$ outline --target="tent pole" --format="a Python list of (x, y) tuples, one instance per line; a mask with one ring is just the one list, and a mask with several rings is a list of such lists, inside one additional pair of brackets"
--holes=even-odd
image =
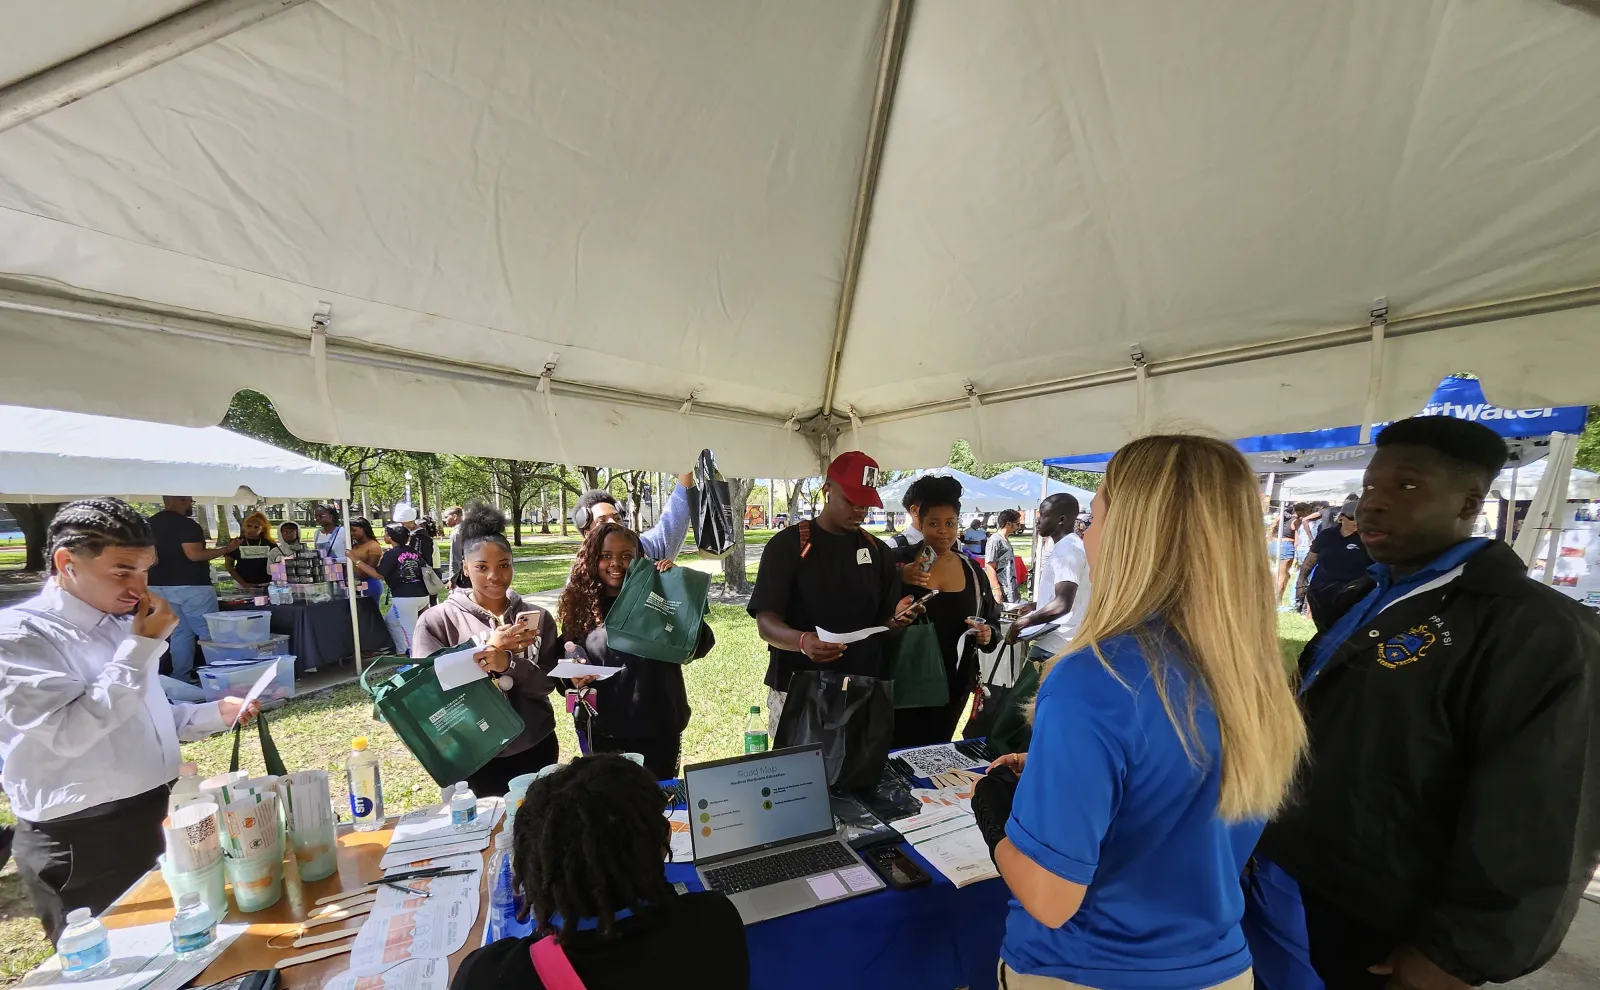
[[(347, 595), (350, 609), (356, 671), (358, 678), (362, 671), (362, 655), (356, 581), (356, 573), (353, 559), (349, 552), (349, 539), (346, 535), (347, 549), (345, 561)], [(344, 521), (348, 535), (349, 511), (348, 497), (340, 500), (341, 517)]]
[[(1503, 538), (1507, 543), (1515, 543), (1515, 517), (1517, 502), (1517, 491), (1519, 462), (1513, 462), (1511, 470), (1511, 487), (1509, 512), (1505, 524), (1505, 532)], [(1503, 502), (1502, 511), (1506, 512)]]
[(207, 0), (58, 64), (0, 90), (0, 132), (22, 124), (233, 33), (299, 5), (305, 0)]

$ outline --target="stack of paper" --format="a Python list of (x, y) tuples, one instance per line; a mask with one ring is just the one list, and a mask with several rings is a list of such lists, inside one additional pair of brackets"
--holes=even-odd
[(890, 823), (892, 827), (911, 843), (917, 852), (957, 887), (1000, 876), (993, 863), (986, 843), (973, 815), (956, 806), (940, 806), (927, 809), (922, 814)]
[(379, 863), (385, 869), (433, 857), (445, 857), (467, 853), (479, 853), (488, 848), (492, 831), (504, 814), (504, 802), (500, 797), (479, 798), (477, 818), (473, 822), (459, 826), (452, 824), (449, 805), (438, 805), (412, 812), (401, 818), (394, 830), (387, 851)]

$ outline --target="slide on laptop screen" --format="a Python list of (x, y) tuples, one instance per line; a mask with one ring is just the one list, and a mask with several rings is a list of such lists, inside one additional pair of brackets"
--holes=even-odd
[(744, 851), (756, 850), (804, 836), (832, 833), (833, 821), (824, 765), (817, 749), (808, 748), (694, 768), (686, 772), (695, 858), (701, 861)]

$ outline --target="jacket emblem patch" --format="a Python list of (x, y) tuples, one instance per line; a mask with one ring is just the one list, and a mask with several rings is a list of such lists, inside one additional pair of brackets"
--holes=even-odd
[(1413, 663), (1423, 658), (1431, 647), (1437, 642), (1437, 636), (1427, 624), (1420, 624), (1387, 640), (1378, 647), (1378, 663), (1384, 667), (1393, 669)]

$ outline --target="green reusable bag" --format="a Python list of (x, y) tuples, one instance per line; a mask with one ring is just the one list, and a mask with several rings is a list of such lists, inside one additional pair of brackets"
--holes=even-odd
[(659, 573), (653, 561), (642, 557), (634, 561), (606, 618), (605, 627), (610, 650), (676, 664), (690, 663), (699, 640), (701, 627), (708, 609), (710, 574), (680, 566)]
[(887, 644), (886, 650), (889, 654), (895, 709), (934, 707), (946, 705), (950, 700), (948, 675), (934, 625), (924, 616)]
[[(433, 668), (434, 657), (461, 649), (453, 646), (424, 659), (387, 656), (374, 659), (361, 673), (361, 688), (374, 699), (374, 718), (387, 723), (437, 784), (443, 786), (461, 781), (482, 768), (524, 730), (524, 723), (491, 676), (448, 690), (442, 689)], [(376, 670), (393, 667), (404, 668), (377, 684), (368, 683)]]
[[(287, 772), (275, 743), (268, 729), (266, 712), (257, 713), (256, 724), (258, 737), (263, 755), (265, 771), (268, 775), (285, 776)], [(235, 772), (240, 769), (241, 741), (244, 726), (242, 722), (236, 722), (233, 728), (233, 746), (229, 772)]]
[(1044, 663), (1028, 657), (1017, 669), (1015, 682), (1009, 689), (995, 689), (1005, 693), (995, 699), (995, 715), (986, 736), (987, 745), (997, 756), (1028, 751), (1033, 729), (1028, 710), (1039, 689)]

